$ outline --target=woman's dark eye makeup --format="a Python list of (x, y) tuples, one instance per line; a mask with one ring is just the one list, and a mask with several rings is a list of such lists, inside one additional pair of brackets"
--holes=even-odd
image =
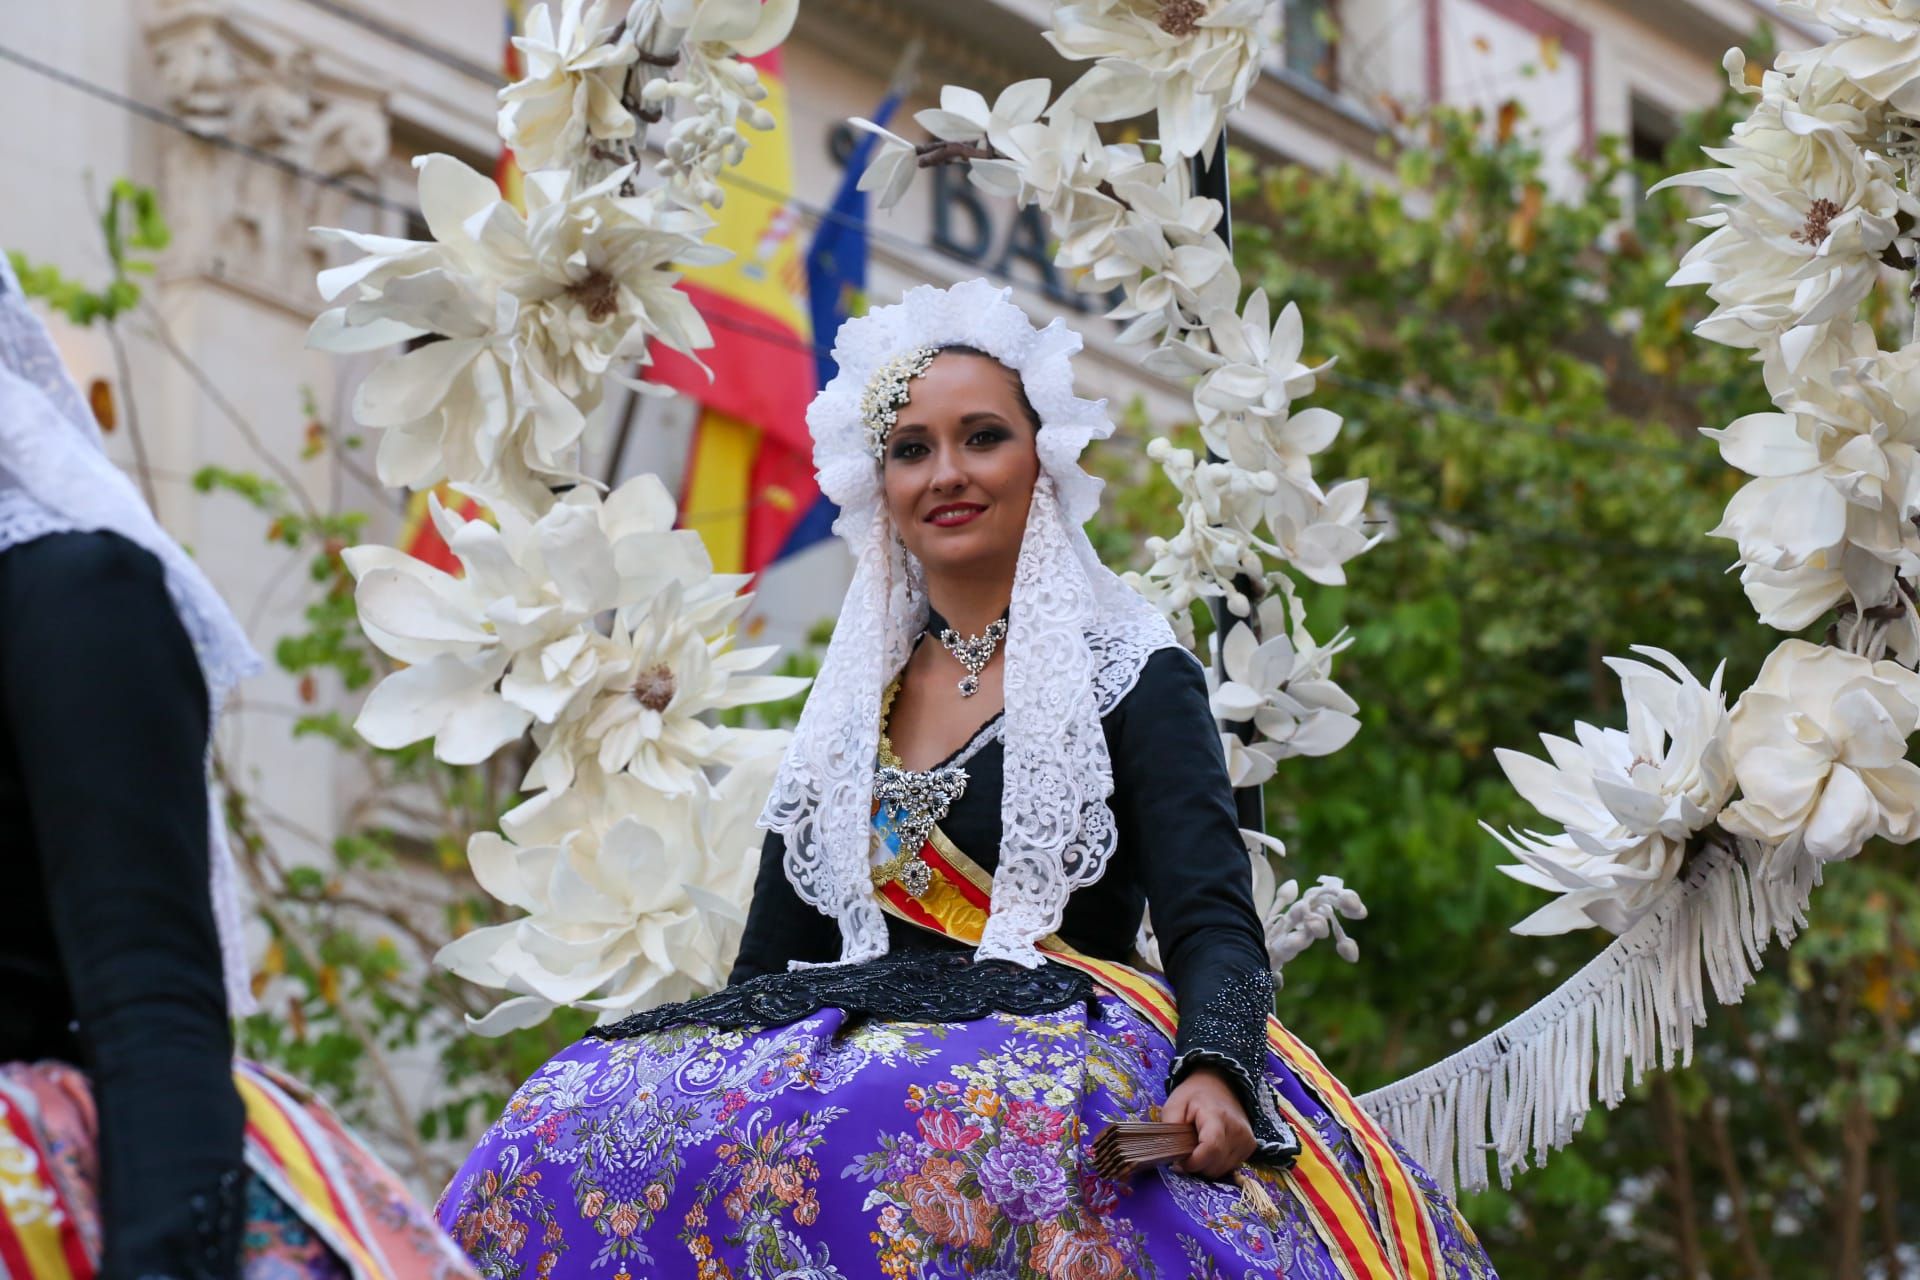
[[(979, 427), (968, 434), (966, 444), (970, 447), (992, 447), (1010, 438), (1011, 432), (1004, 425), (994, 424)], [(925, 455), (929, 450), (924, 440), (917, 434), (911, 437), (893, 442), (887, 456), (892, 460), (909, 461)]]

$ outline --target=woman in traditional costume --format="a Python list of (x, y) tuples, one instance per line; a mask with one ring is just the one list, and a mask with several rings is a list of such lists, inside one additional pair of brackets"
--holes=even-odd
[(470, 1276), (465, 1260), (394, 1178), (315, 1098), (269, 1069), (235, 1061), (231, 1017), (253, 1008), (231, 861), (207, 778), (210, 734), (222, 697), (258, 663), (239, 625), (194, 562), (159, 526), (131, 482), (102, 452), (98, 429), (4, 257), (0, 257), (0, 877), (8, 910), (0, 932), (0, 1280), (270, 1280)]
[[(928, 286), (841, 328), (837, 375), (809, 407), (817, 469), (857, 565), (834, 635), (761, 821), (770, 829), (732, 983), (718, 994), (604, 1025), (550, 1061), (521, 1087), (442, 1197), (441, 1219), (488, 1277), (896, 1278), (1489, 1277), (1492, 1267), (1455, 1211), (1305, 1048), (1272, 1019), (1274, 990), (1204, 673), (1152, 606), (1100, 564), (1084, 532), (1101, 484), (1077, 465), (1084, 447), (1113, 430), (1103, 404), (1075, 396), (1070, 358), (1082, 342), (1059, 321), (1037, 329), (1000, 289), (976, 280), (942, 291)], [(1127, 1176), (1093, 1148), (1111, 1124), (1155, 1120), (1193, 1126), (1190, 1153)], [(1165, 974), (1128, 965), (1147, 911)]]

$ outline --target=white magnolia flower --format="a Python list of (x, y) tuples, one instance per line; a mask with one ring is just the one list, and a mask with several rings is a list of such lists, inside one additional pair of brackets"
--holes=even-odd
[(1900, 188), (1895, 167), (1883, 154), (1864, 149), (1839, 128), (1821, 126), (1799, 135), (1782, 126), (1762, 136), (1784, 140), (1792, 161), (1753, 145), (1751, 133), (1729, 148), (1707, 150), (1726, 165), (1677, 176), (1660, 185), (1700, 186), (1728, 198), (1694, 222), (1715, 229), (1687, 252), (1669, 285), (1705, 284), (1717, 309), (1695, 328), (1700, 337), (1734, 347), (1755, 347), (1778, 339), (1790, 368), (1817, 338), (1820, 325), (1847, 324), (1876, 281), (1883, 256), (1900, 233), (1900, 220), (1920, 214), (1920, 204)]
[(1920, 768), (1905, 758), (1907, 741), (1920, 721), (1920, 675), (1892, 661), (1872, 661), (1829, 647), (1789, 638), (1770, 654), (1753, 685), (1741, 696), (1732, 714), (1729, 749), (1742, 796), (1720, 820), (1729, 831), (1781, 846), (1782, 858), (1803, 852), (1821, 862), (1854, 856), (1869, 838), (1880, 837), (1903, 843), (1920, 838)]
[[(526, 184), (529, 270), (505, 282), (518, 300), (517, 331), (543, 429), (559, 426), (565, 411), (551, 398), (554, 390), (581, 414), (592, 411), (610, 374), (636, 389), (644, 386), (620, 371), (630, 365), (648, 363), (647, 344), (655, 339), (683, 353), (711, 344), (710, 332), (672, 267), (711, 264), (726, 260), (727, 250), (700, 243), (712, 221), (650, 194), (626, 199), (617, 195), (625, 168), (592, 187), (574, 194), (560, 173), (531, 174)], [(583, 422), (567, 424), (564, 436), (535, 446), (543, 456), (576, 439)]]
[(500, 92), (499, 133), (525, 171), (571, 167), (591, 143), (633, 138), (637, 123), (621, 98), (638, 50), (622, 29), (626, 5), (618, 0), (560, 0), (556, 10), (547, 4), (536, 5), (525, 18), (525, 34), (512, 39), (524, 58), (525, 75)]
[(1062, 106), (1095, 121), (1117, 120), (1155, 111), (1159, 143), (1172, 157), (1193, 157), (1212, 145), (1226, 113), (1239, 105), (1259, 72), (1263, 53), (1262, 30), (1267, 8), (1266, 0), (1093, 0), (1089, 3), (1056, 4), (1047, 39), (1065, 58), (1097, 61), (1096, 65), (1062, 95)]
[(1798, 57), (1819, 62), (1843, 75), (1874, 98), (1907, 115), (1920, 114), (1920, 4), (1913, 0), (1787, 0), (1779, 6), (1782, 14), (1804, 19), (1834, 30), (1838, 39)]
[(1720, 815), (1734, 787), (1729, 720), (1721, 687), (1724, 663), (1703, 687), (1670, 652), (1636, 645), (1634, 651), (1659, 661), (1666, 671), (1628, 659), (1609, 658), (1606, 663), (1619, 675), (1629, 723), (1625, 732), (1576, 723), (1576, 741), (1543, 734), (1549, 762), (1503, 748), (1495, 753), (1512, 784), (1542, 815), (1563, 825), (1562, 833), (1513, 832), (1504, 836), (1487, 823), (1481, 823), (1521, 864), (1499, 868), (1517, 880), (1562, 895), (1512, 928), (1518, 934), (1550, 934), (1593, 925), (1622, 933), (1652, 905), (1680, 871), (1690, 838)]
[(462, 521), (429, 497), (430, 516), (463, 569), (458, 578), (394, 548), (372, 545), (347, 549), (343, 559), (356, 579), (356, 602), (367, 637), (385, 654), (408, 665), (384, 678), (366, 699), (355, 727), (377, 747), (397, 748), (432, 736), (437, 758), (460, 765), (483, 761), (534, 723), (550, 724), (584, 708), (605, 682), (624, 673), (632, 655), (595, 629), (594, 618), (605, 611), (655, 599), (664, 591), (714, 581), (728, 591), (738, 580), (711, 578), (711, 564), (696, 532), (674, 529), (674, 504), (656, 476), (637, 476), (603, 500), (590, 488), (576, 488), (531, 523), (508, 503), (493, 509), (499, 527), (485, 520)]
[(629, 774), (655, 790), (672, 793), (694, 787), (707, 765), (734, 765), (785, 746), (784, 731), (736, 728), (710, 723), (711, 713), (792, 696), (807, 687), (804, 678), (747, 675), (776, 655), (777, 645), (735, 650), (733, 625), (752, 599), (735, 591), (742, 579), (715, 578), (705, 582), (669, 582), (644, 599), (619, 609), (604, 645), (612, 660), (602, 664), (590, 694), (576, 715), (541, 724), (533, 733), (539, 751), (524, 786), (564, 792), (588, 766), (606, 775)]
[(1738, 542), (1748, 594), (1768, 622), (1797, 630), (1850, 592), (1861, 609), (1878, 606), (1892, 593), (1892, 573), (1920, 574), (1912, 517), (1920, 508), (1920, 349), (1881, 353), (1864, 324), (1809, 354), (1800, 376), (1787, 381), (1770, 368), (1784, 411), (1746, 415), (1723, 429), (1703, 432), (1719, 441), (1725, 460), (1754, 477), (1731, 499), (1722, 522), (1710, 534)]
[(383, 482), (420, 489), (446, 477), (510, 494), (530, 510), (543, 504), (542, 479), (578, 480), (571, 455), (601, 390), (602, 372), (618, 360), (642, 361), (650, 337), (687, 352), (712, 340), (668, 264), (715, 262), (717, 251), (700, 243), (707, 220), (673, 207), (654, 192), (630, 198), (616, 194), (626, 169), (576, 192), (560, 173), (537, 174), (526, 186), (527, 215), (507, 203), (491, 179), (444, 155), (419, 158), (421, 208), (433, 240), (420, 243), (335, 230), (321, 233), (365, 251), (365, 259), (321, 273), (322, 296), (349, 299), (317, 318), (309, 343), (333, 351), (367, 351), (426, 334), (445, 338), (389, 360), (366, 377), (354, 399), (355, 416), (364, 425), (385, 429), (377, 461)]
[[(798, 0), (639, 0), (634, 9), (635, 15), (657, 10), (660, 24), (669, 32), (678, 33), (685, 44), (710, 46), (736, 57), (749, 58), (764, 54), (785, 40), (797, 15)], [(647, 22), (630, 18), (644, 30)]]
[[(1353, 642), (1344, 628), (1324, 645), (1316, 643), (1306, 628), (1303, 602), (1275, 594), (1262, 599), (1257, 612), (1260, 636), (1245, 622), (1236, 622), (1221, 645), (1218, 679), (1210, 700), (1216, 718), (1235, 723), (1253, 722), (1259, 737), (1244, 744), (1232, 733), (1222, 735), (1234, 787), (1257, 785), (1272, 776), (1279, 761), (1294, 756), (1325, 756), (1345, 746), (1359, 730), (1358, 705), (1331, 677), (1333, 658)], [(1289, 635), (1289, 603), (1292, 615)]]
[(468, 844), (469, 863), (483, 891), (528, 914), (508, 923), (475, 929), (446, 945), (435, 960), (462, 978), (510, 993), (510, 998), (470, 1025), (480, 1034), (493, 1035), (536, 1024), (561, 1005), (596, 1010), (605, 1022), (656, 1004), (689, 997), (723, 984), (737, 948), (761, 841), (754, 822), (771, 781), (772, 763), (733, 770), (721, 781), (671, 796), (619, 776), (560, 796), (542, 795), (512, 810), (501, 822), (506, 835), (477, 833)]

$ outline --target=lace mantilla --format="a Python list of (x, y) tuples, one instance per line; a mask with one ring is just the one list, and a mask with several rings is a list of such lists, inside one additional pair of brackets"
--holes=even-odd
[[(0, 551), (56, 533), (112, 531), (160, 559), (172, 602), (198, 656), (215, 720), (231, 687), (262, 665), (237, 621), (199, 567), (160, 526), (131, 479), (105, 455), (94, 419), (71, 381), (46, 330), (31, 309), (5, 256), (0, 254)], [(217, 793), (211, 797), (209, 831), (210, 892), (219, 933), (229, 1010), (237, 1016), (253, 1010), (235, 868), (225, 837), (224, 807)]]
[(1026, 1015), (1056, 1011), (1077, 1004), (1093, 1009), (1094, 985), (1085, 973), (1051, 962), (1034, 969), (999, 961), (978, 961), (961, 950), (909, 950), (852, 966), (815, 966), (797, 971), (763, 974), (700, 999), (646, 1010), (587, 1033), (597, 1039), (621, 1039), (691, 1024), (730, 1029), (786, 1025), (830, 1006), (854, 1015), (893, 1021), (940, 1023), (978, 1020), (996, 1012)]
[(1082, 527), (1097, 507), (1101, 482), (1078, 466), (1084, 446), (1113, 432), (1104, 404), (1074, 395), (1071, 357), (1082, 341), (1058, 319), (1039, 329), (1009, 299), (1009, 291), (976, 279), (944, 290), (921, 285), (896, 304), (846, 322), (835, 340), (836, 375), (807, 411), (821, 488), (842, 510), (834, 528), (853, 550), (856, 570), (830, 645), (760, 822), (785, 836), (787, 876), (802, 899), (838, 920), (844, 963), (871, 959), (887, 950), (887, 933), (869, 881), (869, 825), (881, 690), (901, 669), (928, 615), (923, 576), (887, 516), (881, 492), (881, 464), (869, 452), (861, 402), (871, 379), (888, 361), (914, 349), (962, 343), (986, 352), (1017, 373), (1042, 425), (1035, 440), (1041, 469), (1016, 570), (1005, 650), (1005, 785), (1002, 796), (1003, 840), (988, 923), (976, 954), (1032, 967), (1042, 962), (1034, 943), (1058, 927), (1069, 894), (1100, 877), (1115, 846), (1111, 767), (1099, 721), (1132, 686), (1149, 654), (1178, 642), (1159, 612), (1100, 563)]

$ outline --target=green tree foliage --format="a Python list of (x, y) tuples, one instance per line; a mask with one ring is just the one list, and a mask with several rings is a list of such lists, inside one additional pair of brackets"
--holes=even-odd
[[(1492, 753), (1503, 746), (1541, 755), (1540, 732), (1571, 736), (1575, 721), (1619, 726), (1617, 681), (1600, 661), (1637, 643), (1670, 648), (1704, 680), (1724, 656), (1731, 692), (1746, 686), (1779, 636), (1759, 626), (1731, 575), (1732, 545), (1705, 537), (1742, 479), (1697, 431), (1768, 405), (1757, 364), (1690, 336), (1705, 299), (1663, 285), (1697, 232), (1679, 194), (1641, 195), (1660, 176), (1701, 165), (1699, 144), (1726, 136), (1737, 99), (1690, 121), (1657, 167), (1632, 162), (1617, 139), (1602, 139), (1582, 165), (1582, 194), (1550, 199), (1540, 157), (1511, 109), (1493, 117), (1447, 111), (1405, 121), (1381, 154), (1399, 180), (1238, 163), (1236, 256), (1246, 282), (1302, 306), (1310, 360), (1339, 358), (1312, 398), (1346, 417), (1344, 434), (1316, 469), (1322, 477), (1369, 476), (1383, 543), (1349, 567), (1350, 586), (1304, 588), (1316, 637), (1350, 626), (1356, 639), (1334, 674), (1363, 707), (1363, 731), (1345, 751), (1286, 763), (1266, 791), (1270, 827), (1291, 846), (1289, 875), (1341, 874), (1369, 903), (1357, 968), (1318, 948), (1288, 968), (1280, 1012), (1356, 1090), (1383, 1085), (1445, 1056), (1542, 998), (1609, 940), (1603, 933), (1529, 939), (1506, 932), (1545, 898), (1496, 872), (1505, 855), (1478, 822), (1553, 828), (1512, 792)], [(1862, 1275), (1920, 1237), (1920, 1107), (1914, 1100), (1920, 910), (1908, 851), (1877, 846), (1833, 871), (1814, 903), (1811, 929), (1784, 961), (1777, 948), (1744, 1006), (1715, 1012), (1691, 1071), (1649, 1079), (1618, 1112), (1595, 1114), (1574, 1146), (1512, 1187), (1469, 1198), (1465, 1206), (1506, 1277)], [(1121, 489), (1109, 548), (1165, 526), (1171, 491), (1152, 479)]]

